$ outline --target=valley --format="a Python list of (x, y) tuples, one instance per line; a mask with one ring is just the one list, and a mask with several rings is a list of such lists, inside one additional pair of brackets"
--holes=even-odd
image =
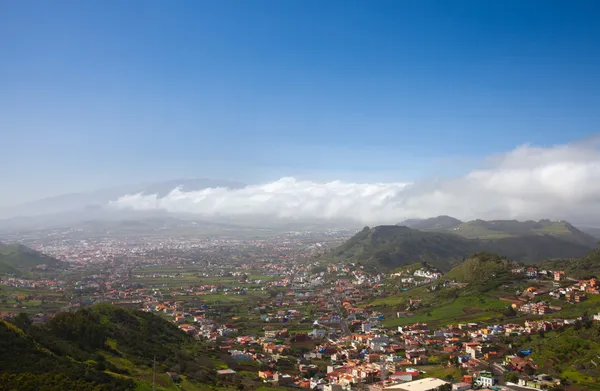
[[(26, 243), (37, 249), (3, 244), (4, 263), (11, 266), (0, 274), (0, 315), (5, 319), (1, 325), (8, 356), (1, 357), (3, 389), (10, 387), (74, 387), (78, 389), (167, 390), (285, 389), (295, 387), (326, 391), (364, 387), (377, 391), (433, 379), (442, 385), (465, 384), (520, 390), (530, 386), (572, 390), (593, 389), (600, 374), (586, 357), (568, 355), (577, 335), (600, 329), (600, 282), (595, 279), (600, 262), (594, 249), (581, 258), (555, 259), (520, 259), (478, 250), (469, 240), (450, 233), (420, 231), (404, 227), (384, 226), (364, 229), (354, 236), (340, 231), (291, 232), (266, 238), (236, 239), (225, 236), (205, 237), (147, 236), (70, 238), (70, 233), (29, 235)], [(9, 363), (14, 354), (39, 361), (36, 371)], [(51, 358), (64, 365), (63, 378), (53, 378), (44, 363)], [(552, 347), (560, 362), (548, 361), (547, 341), (562, 341)], [(573, 242), (549, 240), (571, 252)], [(600, 354), (593, 337), (584, 348)], [(527, 241), (529, 232), (515, 239)], [(530, 356), (519, 353), (531, 349)]]

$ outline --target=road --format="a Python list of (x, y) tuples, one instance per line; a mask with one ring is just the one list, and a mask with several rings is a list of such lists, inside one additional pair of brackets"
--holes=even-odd
[(342, 299), (338, 298), (335, 296), (331, 296), (330, 301), (330, 303), (334, 305), (336, 307), (338, 315), (340, 316), (341, 320), (340, 324), (343, 334), (349, 337), (352, 333), (347, 323), (347, 321), (343, 314), (342, 309), (341, 302), (342, 304)]

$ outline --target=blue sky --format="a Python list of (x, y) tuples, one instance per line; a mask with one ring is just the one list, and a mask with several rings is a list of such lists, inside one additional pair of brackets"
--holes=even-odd
[(290, 175), (318, 180), (377, 181), (405, 181), (427, 176), (453, 176), (468, 170), (486, 156), (508, 151), (524, 143), (546, 146), (587, 138), (600, 129), (600, 3), (595, 1), (258, 1), (33, 1), (12, 0), (0, 2), (0, 130), (3, 146), (0, 156), (0, 176), (10, 191), (0, 195), (0, 205), (53, 194), (156, 179), (187, 177), (204, 177), (259, 182)]

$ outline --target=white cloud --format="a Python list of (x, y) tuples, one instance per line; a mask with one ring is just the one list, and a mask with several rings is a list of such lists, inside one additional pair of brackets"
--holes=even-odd
[(537, 219), (541, 218), (564, 219), (587, 224), (600, 223), (600, 152), (595, 141), (585, 144), (572, 144), (543, 148), (525, 145), (491, 159), (489, 167), (482, 169), (474, 169), (464, 176), (435, 182), (395, 183), (380, 183), (316, 182), (285, 178), (270, 183), (248, 186), (241, 189), (213, 188), (187, 192), (175, 189), (165, 197), (137, 194), (123, 196), (112, 203), (115, 207), (142, 210), (156, 209), (184, 213), (193, 213), (205, 216), (253, 216), (328, 219), (350, 219), (369, 224), (396, 223), (406, 218), (425, 217), (447, 214), (463, 219), (485, 218), (490, 219)]

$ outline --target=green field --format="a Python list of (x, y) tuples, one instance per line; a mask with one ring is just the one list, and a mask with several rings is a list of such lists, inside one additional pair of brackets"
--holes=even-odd
[(383, 322), (385, 327), (391, 327), (420, 322), (431, 324), (441, 325), (464, 322), (474, 322), (481, 321), (485, 322), (499, 320), (503, 318), (502, 311), (507, 308), (507, 303), (495, 298), (485, 297), (465, 296), (432, 308), (426, 308), (420, 309), (414, 312), (414, 316), (406, 318), (396, 318), (388, 319)]

